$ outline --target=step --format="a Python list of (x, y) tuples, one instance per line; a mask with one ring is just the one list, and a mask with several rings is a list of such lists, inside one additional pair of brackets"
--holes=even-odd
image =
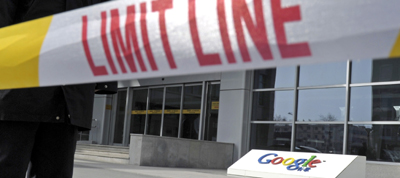
[(88, 148), (93, 149), (110, 150), (129, 150), (129, 147), (119, 146), (104, 145), (88, 144), (77, 144), (77, 148)]
[(115, 146), (106, 145), (84, 144), (77, 144), (75, 155), (76, 160), (77, 159), (88, 160), (106, 162), (112, 163), (129, 164), (129, 147)]
[(83, 151), (78, 151), (74, 152), (77, 154), (88, 155), (98, 156), (107, 157), (124, 158), (129, 159), (129, 154), (116, 153), (110, 152), (98, 152), (94, 151), (82, 150)]
[(76, 151), (84, 150), (89, 151), (107, 152), (120, 153), (125, 154), (129, 154), (129, 150), (125, 150), (113, 149), (104, 149), (92, 148), (86, 147), (88, 148), (79, 148), (77, 147)]
[(95, 156), (91, 155), (87, 155), (75, 154), (75, 159), (85, 160), (96, 161), (109, 163), (124, 164), (129, 164), (129, 159), (116, 158), (108, 157)]

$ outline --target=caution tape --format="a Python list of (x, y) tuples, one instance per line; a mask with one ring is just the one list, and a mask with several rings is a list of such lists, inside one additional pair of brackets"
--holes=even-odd
[[(163, 110), (133, 110), (132, 109), (131, 114), (136, 115), (145, 115), (146, 113), (149, 114), (162, 114), (162, 112)], [(201, 110), (199, 109), (183, 109), (182, 112), (182, 114), (200, 114)], [(165, 110), (164, 110), (164, 114), (180, 114), (181, 112), (181, 110), (177, 109), (167, 109)]]
[(119, 0), (88, 7), (7, 27), (0, 29), (0, 89), (60, 85), (107, 81), (137, 79), (252, 69), (352, 59), (363, 59), (400, 57), (400, 39), (399, 35), (400, 25), (400, 0), (363, 0), (343, 1), (321, 0), (272, 0), (268, 1), (258, 0), (143, 0)]

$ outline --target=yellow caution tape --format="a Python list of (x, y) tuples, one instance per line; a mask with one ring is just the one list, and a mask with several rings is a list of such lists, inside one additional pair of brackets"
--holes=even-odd
[(199, 109), (185, 109), (181, 112), (184, 114), (200, 114), (201, 112), (201, 110)]
[(391, 49), (390, 57), (400, 57), (400, 31), (397, 37), (397, 39), (394, 45), (393, 46), (392, 51)]
[(135, 114), (139, 115), (140, 114), (146, 114), (146, 110), (132, 110), (131, 114), (135, 115)]
[[(162, 114), (162, 110), (133, 110), (132, 109), (131, 114), (136, 115), (142, 115), (147, 113), (148, 114)], [(201, 110), (199, 109), (183, 109), (182, 112), (182, 114), (200, 114)], [(164, 110), (164, 114), (180, 114), (180, 111), (182, 110), (176, 109), (166, 109), (168, 110)]]
[(18, 88), (39, 86), (39, 60), (42, 43), (43, 43), (52, 20), (52, 16), (23, 23), (8, 27), (2, 28), (0, 32), (0, 88)]
[(180, 110), (178, 109), (166, 109), (168, 110), (164, 110), (164, 114), (180, 114)]

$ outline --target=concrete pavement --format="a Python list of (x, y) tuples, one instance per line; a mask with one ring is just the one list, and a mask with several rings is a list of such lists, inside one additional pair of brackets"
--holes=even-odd
[[(141, 166), (137, 166), (125, 164), (119, 164), (90, 161), (75, 159), (74, 174), (74, 178), (244, 178), (237, 176), (229, 176), (226, 174), (226, 170), (201, 169), (179, 168), (150, 167)], [(367, 163), (366, 178), (399, 178), (400, 170), (398, 165), (382, 164), (375, 164)]]
[(226, 176), (226, 170), (201, 169), (179, 168), (148, 167), (142, 166), (138, 166), (122, 164), (107, 163), (101, 162), (89, 161), (76, 159), (74, 167), (74, 178), (224, 178), (231, 177), (239, 178), (236, 176)]

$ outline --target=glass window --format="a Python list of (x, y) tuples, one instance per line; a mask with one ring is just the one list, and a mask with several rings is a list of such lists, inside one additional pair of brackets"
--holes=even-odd
[(163, 131), (163, 136), (176, 137), (178, 137), (179, 124), (179, 120), (181, 103), (181, 99), (182, 87), (180, 86), (178, 87), (167, 87), (166, 89), (165, 102), (164, 114)]
[(148, 89), (141, 89), (139, 90), (133, 90), (132, 108), (131, 115), (130, 129), (130, 133), (143, 134), (144, 134), (145, 123), (146, 117), (146, 107), (147, 101)]
[(400, 162), (400, 125), (349, 125), (348, 144), (347, 154), (360, 155), (366, 156), (367, 160), (374, 161)]
[(254, 92), (253, 95), (252, 116), (252, 120), (259, 121), (293, 121), (294, 97), (294, 91), (266, 91), (264, 92)]
[(352, 61), (351, 70), (352, 71), (351, 78), (351, 82), (354, 83), (368, 83), (372, 81), (372, 59), (366, 59), (364, 60), (354, 60)]
[(400, 80), (400, 71), (398, 70), (400, 67), (400, 58), (395, 58), (397, 59), (385, 59), (373, 60), (369, 59), (356, 61), (352, 61), (352, 77), (351, 79), (352, 83), (362, 83), (377, 82), (392, 81), (396, 81)]
[(347, 63), (345, 60), (344, 62), (326, 63), (321, 64), (305, 65), (300, 66), (299, 87), (309, 86), (333, 85), (340, 84), (346, 84), (346, 77)]
[(345, 95), (346, 91), (345, 88), (331, 88), (327, 89), (317, 89), (301, 90), (299, 91), (298, 106), (298, 117), (297, 121), (344, 121), (345, 115)]
[(273, 88), (290, 87), (294, 87), (295, 85), (296, 67), (294, 66), (292, 67), (281, 67), (270, 69), (255, 70), (254, 73), (254, 89), (267, 88)]
[(150, 91), (149, 97), (150, 103), (149, 101), (148, 120), (148, 125), (147, 134), (151, 135), (155, 135), (159, 136), (160, 134), (161, 125), (162, 109), (163, 102), (164, 88), (151, 88)]
[(207, 103), (206, 110), (205, 125), (204, 123), (205, 129), (204, 136), (204, 140), (212, 141), (216, 141), (218, 124), (218, 118), (219, 104), (220, 84), (209, 84), (208, 86)]
[(78, 141), (89, 141), (89, 139), (90, 131), (79, 131), (78, 134)]
[(181, 138), (199, 139), (198, 138), (199, 130), (201, 102), (202, 92), (202, 85), (197, 85), (195, 86), (185, 86), (184, 89), (184, 100), (182, 114), (182, 127)]
[(400, 115), (399, 116), (400, 102), (400, 85), (386, 85), (384, 86), (376, 86), (354, 87), (351, 88), (350, 111), (350, 121), (399, 121)]
[(113, 142), (122, 144), (123, 136), (125, 112), (126, 101), (127, 91), (125, 90), (119, 90), (117, 96), (117, 111), (115, 120), (114, 131), (114, 137)]
[(250, 149), (256, 149), (275, 150), (290, 151), (291, 137), (292, 125), (290, 124), (251, 124), (251, 132)]
[[(348, 71), (347, 61), (321, 64), (301, 65), (297, 74), (296, 67), (286, 68), (286, 70), (272, 69), (254, 70), (252, 112), (250, 136), (250, 149), (257, 149), (290, 151), (291, 142), (295, 143), (293, 151), (340, 154), (344, 154), (344, 135), (347, 135), (346, 154), (363, 155), (370, 161), (400, 162), (400, 84), (393, 84), (388, 82), (400, 82), (400, 58), (394, 59), (380, 59), (376, 60), (370, 59), (351, 61), (351, 71)], [(348, 72), (351, 72), (350, 86), (349, 90), (346, 90)], [(343, 124), (348, 113), (349, 118), (348, 127)], [(299, 84), (296, 89), (294, 85), (297, 77)], [(346, 94), (349, 98), (349, 105), (346, 105)], [(292, 133), (296, 139), (291, 141)], [(293, 115), (295, 110), (297, 114), (295, 119)], [(299, 93), (295, 99), (295, 91)], [(377, 84), (372, 82), (387, 82)], [(297, 104), (297, 110), (292, 109)], [(295, 133), (290, 132), (295, 127)], [(295, 125), (290, 122), (296, 120)], [(292, 91), (286, 90), (294, 88)]]
[(343, 137), (344, 125), (340, 124), (309, 124), (311, 125), (304, 124), (296, 125), (296, 141), (295, 139), (296, 144), (294, 151), (307, 152), (327, 153), (342, 154), (343, 152)]

